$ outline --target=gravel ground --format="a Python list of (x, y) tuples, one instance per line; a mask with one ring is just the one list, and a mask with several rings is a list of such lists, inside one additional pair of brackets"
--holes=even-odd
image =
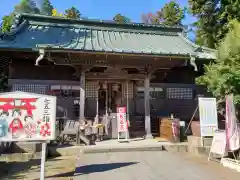
[[(74, 173), (76, 165), (76, 156), (64, 156), (66, 157), (61, 156), (63, 157), (58, 157), (53, 159), (49, 159), (46, 161), (45, 168), (45, 179), (48, 180), (71, 180)], [(25, 180), (38, 180), (40, 175), (40, 160), (31, 160), (27, 162), (16, 162), (8, 163), (5, 167), (5, 177), (0, 178), (0, 179), (5, 180), (14, 180), (18, 179)]]

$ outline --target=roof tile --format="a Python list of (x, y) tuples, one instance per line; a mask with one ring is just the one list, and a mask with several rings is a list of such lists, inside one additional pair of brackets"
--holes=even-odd
[(23, 27), (20, 24), (21, 30), (16, 30), (16, 33), (9, 35), (2, 35), (2, 39), (0, 39), (0, 48), (9, 49), (7, 48), (16, 49), (36, 49), (40, 46), (46, 46), (49, 48), (60, 48), (68, 50), (96, 51), (109, 52), (139, 53), (143, 54), (166, 55), (193, 55), (202, 58), (215, 59), (215, 52), (208, 49), (203, 49), (204, 52), (195, 51), (198, 46), (184, 38), (180, 30), (179, 32), (173, 31), (165, 31), (157, 29), (153, 31), (143, 30), (135, 26), (131, 29), (127, 28), (111, 27), (107, 28), (100, 25), (98, 26), (82, 24), (72, 25), (61, 25), (61, 23), (54, 23), (34, 21), (28, 21)]

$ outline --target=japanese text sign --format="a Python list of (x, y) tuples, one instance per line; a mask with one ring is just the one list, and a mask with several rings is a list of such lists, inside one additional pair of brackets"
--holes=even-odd
[(0, 96), (0, 141), (41, 141), (54, 140), (55, 138), (56, 109), (56, 97), (52, 96), (43, 95), (30, 93), (18, 92), (11, 92), (9, 93), (1, 93)]
[(214, 98), (202, 98), (202, 97), (198, 99), (199, 105), (199, 109), (200, 125), (201, 137), (210, 136), (214, 136), (215, 131), (218, 129), (217, 109), (216, 100), (215, 98)]
[(118, 128), (118, 132), (126, 132), (128, 127), (127, 127), (126, 112), (126, 107), (118, 107), (117, 110), (117, 114)]

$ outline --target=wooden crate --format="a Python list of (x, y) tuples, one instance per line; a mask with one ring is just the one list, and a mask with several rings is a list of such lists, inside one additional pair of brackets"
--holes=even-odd
[[(169, 118), (162, 118), (160, 119), (159, 120), (160, 137), (160, 138), (165, 139), (172, 142), (179, 142), (180, 140), (180, 121), (177, 119), (172, 120)], [(173, 130), (174, 126), (174, 122), (179, 122), (179, 127), (175, 128), (175, 133)], [(175, 124), (176, 126), (176, 123)]]

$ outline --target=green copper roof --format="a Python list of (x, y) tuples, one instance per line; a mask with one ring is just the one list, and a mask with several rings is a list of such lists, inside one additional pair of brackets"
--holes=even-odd
[(199, 47), (187, 39), (183, 34), (183, 27), (176, 27), (158, 26), (138, 24), (125, 24), (125, 25), (102, 21), (80, 20), (73, 20), (61, 18), (43, 16), (29, 15), (25, 14), (18, 17), (17, 27), (13, 27), (12, 32), (7, 34), (0, 34), (0, 49), (14, 49), (18, 50), (25, 49), (36, 50), (40, 48), (88, 51), (122, 53), (142, 54), (159, 55), (170, 55), (193, 56), (206, 59), (215, 59), (215, 51), (211, 49)]

